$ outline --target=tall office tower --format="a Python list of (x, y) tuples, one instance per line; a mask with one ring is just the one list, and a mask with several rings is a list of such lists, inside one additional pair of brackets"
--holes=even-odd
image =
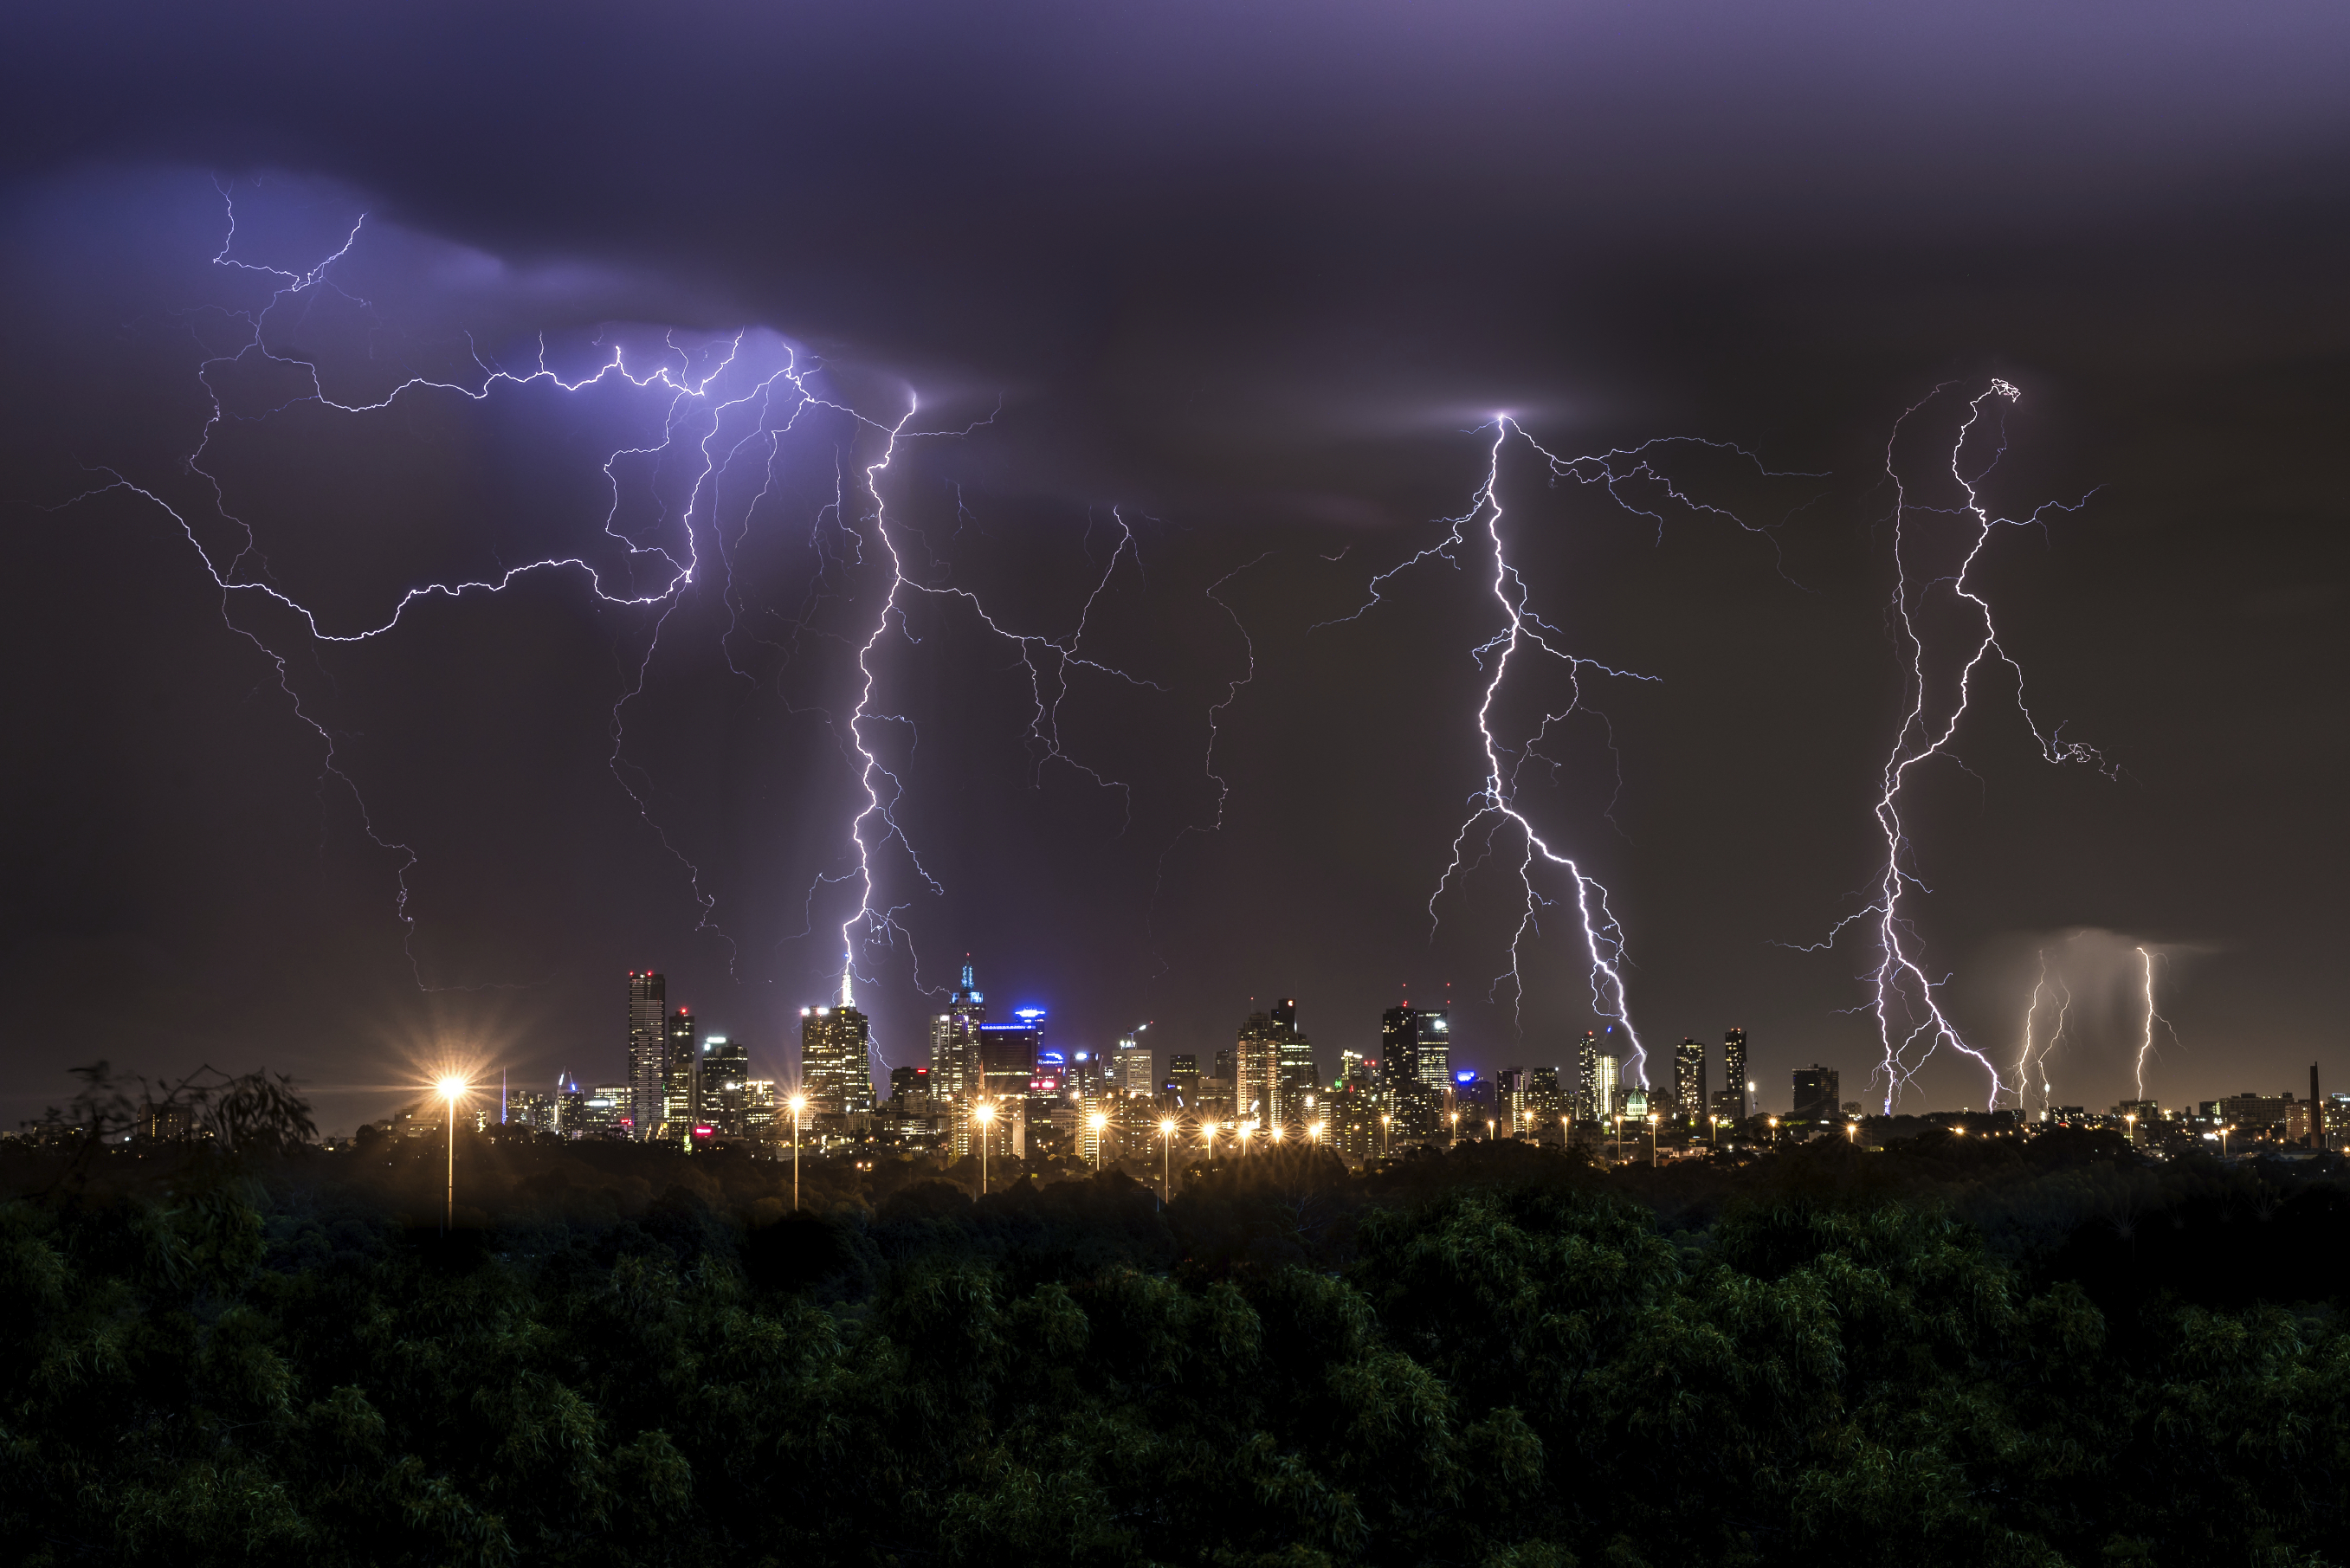
[(983, 993), (975, 987), (972, 966), (966, 964), (962, 969), (962, 986), (950, 996), (946, 1010), (932, 1016), (931, 1073), (935, 1095), (951, 1101), (964, 1101), (981, 1092), (978, 1031), (985, 1019)]
[(1671, 1114), (1675, 1119), (1690, 1127), (1702, 1127), (1705, 1115), (1705, 1051), (1703, 1045), (1692, 1037), (1685, 1037), (1676, 1049), (1674, 1059), (1674, 1103)]
[(889, 1099), (894, 1109), (902, 1114), (929, 1114), (934, 1100), (931, 1069), (921, 1066), (899, 1066), (892, 1069), (889, 1075), (890, 1093)]
[(1604, 1121), (1617, 1114), (1624, 1108), (1625, 1093), (1619, 1079), (1620, 1063), (1615, 1055), (1600, 1054), (1596, 1059), (1594, 1073), (1594, 1120)]
[(708, 1124), (723, 1136), (737, 1138), (747, 1137), (746, 1096), (750, 1077), (747, 1047), (723, 1035), (710, 1035), (702, 1040), (699, 1122)]
[(1186, 1053), (1170, 1054), (1164, 1085), (1165, 1092), (1176, 1100), (1180, 1108), (1198, 1111), (1201, 1096), (1201, 1074), (1196, 1054)]
[(1723, 1037), (1724, 1090), (1736, 1096), (1735, 1117), (1742, 1121), (1754, 1113), (1753, 1087), (1749, 1070), (1746, 1033), (1742, 1027), (1726, 1031)]
[(629, 1042), (626, 1103), (616, 1117), (624, 1132), (638, 1138), (650, 1137), (662, 1116), (667, 1026), (664, 975), (654, 971), (629, 971)]
[(1795, 1070), (1793, 1075), (1793, 1100), (1792, 1119), (1798, 1121), (1834, 1121), (1841, 1117), (1839, 1073), (1814, 1064), (1810, 1068)]
[(1378, 1063), (1351, 1048), (1342, 1048), (1339, 1075), (1333, 1086), (1357, 1082), (1369, 1083), (1374, 1080)]
[(1526, 1070), (1522, 1066), (1512, 1065), (1502, 1068), (1494, 1082), (1494, 1114), (1504, 1136), (1513, 1136), (1526, 1127), (1529, 1106), (1527, 1101), (1528, 1083)]
[(1261, 1127), (1278, 1126), (1281, 1120), (1280, 1047), (1288, 1031), (1268, 1012), (1254, 1012), (1241, 1025), (1232, 1054), (1236, 1116), (1243, 1122), (1253, 1121)]
[(688, 1009), (681, 1006), (667, 1021), (662, 1073), (662, 1136), (671, 1141), (689, 1135), (699, 1116), (698, 1071), (699, 1067), (698, 1026)]
[(874, 1108), (874, 1092), (868, 1059), (870, 1024), (866, 1015), (850, 1004), (802, 1009), (801, 1086), (810, 1115), (869, 1114)]
[(1451, 1082), (1448, 1012), (1442, 1008), (1415, 1008), (1407, 1004), (1386, 1010), (1382, 1015), (1382, 1048), (1385, 1074), (1391, 1086), (1414, 1080), (1441, 1093)]
[(1285, 1123), (1306, 1120), (1305, 1104), (1317, 1087), (1318, 1076), (1310, 1036), (1297, 1027), (1295, 999), (1284, 999), (1270, 1010), (1271, 1018), (1285, 1031), (1276, 1048), (1276, 1073), (1280, 1103), (1280, 1120)]
[(1118, 1042), (1113, 1064), (1117, 1091), (1127, 1097), (1157, 1100), (1161, 1091), (1156, 1064), (1157, 1054), (1141, 1043), (1139, 1029), (1136, 1034), (1120, 1038)]
[(1045, 1052), (1044, 1038), (1045, 1011), (1041, 1009), (1016, 1009), (1014, 1023), (979, 1025), (981, 1081), (977, 1092), (983, 1096), (1002, 1100), (1017, 1099), (1024, 1103)]

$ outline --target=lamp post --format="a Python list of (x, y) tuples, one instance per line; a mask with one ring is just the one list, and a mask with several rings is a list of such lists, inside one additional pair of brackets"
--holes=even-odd
[(2218, 1129), (2222, 1146), (2223, 1159), (2227, 1155), (2227, 1141), (2228, 1136), (2233, 1129), (2232, 1125), (2223, 1125)]
[(806, 1102), (805, 1095), (794, 1094), (787, 1103), (793, 1116), (793, 1167), (794, 1212), (797, 1211), (800, 1206), (799, 1148), (802, 1120)]
[(983, 1101), (973, 1109), (973, 1117), (981, 1126), (981, 1155), (983, 1178), (982, 1197), (987, 1192), (987, 1158), (988, 1130), (995, 1116), (995, 1108), (993, 1103)]
[(1460, 1114), (1457, 1109), (1450, 1113), (1451, 1130), (1450, 1137), (1451, 1143), (1457, 1145)]
[(1775, 1134), (1779, 1125), (1778, 1117), (1773, 1116), (1767, 1118), (1767, 1124), (1772, 1135), (1771, 1142), (1775, 1148), (1776, 1139)]
[(1305, 1129), (1311, 1147), (1317, 1149), (1324, 1127), (1323, 1122), (1315, 1121), (1308, 1124)]
[(448, 1104), (448, 1153), (446, 1201), (443, 1230), (444, 1237), (453, 1227), (453, 1175), (455, 1125), (455, 1112), (458, 1101), (467, 1093), (467, 1085), (462, 1077), (452, 1075), (442, 1078), (437, 1085), (438, 1091)]
[(1382, 1156), (1391, 1154), (1391, 1137), (1390, 1131), (1393, 1115), (1387, 1113), (1382, 1113), (1380, 1119), (1382, 1129)]
[(2137, 1119), (2137, 1113), (2126, 1113), (2124, 1118), (2126, 1122), (2126, 1136), (2130, 1145), (2135, 1146), (2135, 1124)]
[(1162, 1118), (1159, 1127), (1163, 1142), (1162, 1179), (1162, 1208), (1170, 1200), (1171, 1186), (1171, 1139), (1178, 1124), (1171, 1118)]
[(1652, 1113), (1648, 1117), (1651, 1139), (1651, 1158), (1652, 1169), (1659, 1166), (1658, 1139), (1660, 1118), (1659, 1114)]
[(1713, 1149), (1718, 1152), (1719, 1143), (1719, 1130), (1722, 1117), (1718, 1115), (1714, 1115), (1710, 1117), (1711, 1125), (1711, 1139)]
[(1619, 1112), (1614, 1116), (1614, 1160), (1619, 1164), (1621, 1160), (1621, 1129), (1624, 1118), (1623, 1114)]
[(1108, 1119), (1106, 1113), (1096, 1111), (1089, 1117), (1089, 1125), (1095, 1136), (1097, 1167), (1097, 1170), (1105, 1168), (1106, 1155), (1104, 1134)]
[[(1856, 1147), (1856, 1136), (1858, 1125), (1856, 1121), (1846, 1123), (1846, 1129), (1848, 1137), (1848, 1145)], [(1958, 1130), (1962, 1135), (1965, 1129), (1961, 1127)]]
[(1562, 1126), (1562, 1148), (1563, 1152), (1571, 1147), (1571, 1116), (1562, 1113), (1560, 1119)]
[(1244, 1158), (1250, 1135), (1253, 1128), (1253, 1124), (1243, 1122), (1236, 1123), (1235, 1129), (1240, 1153)]

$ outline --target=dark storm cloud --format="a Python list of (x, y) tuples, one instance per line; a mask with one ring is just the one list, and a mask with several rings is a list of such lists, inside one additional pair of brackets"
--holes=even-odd
[[(1211, 1047), (1252, 992), (1296, 989), (1325, 1046), (1356, 1043), (1396, 981), (1460, 980), (1471, 1062), (1554, 1058), (1584, 1021), (1576, 966), (1551, 952), (1527, 1029), (1483, 997), (1507, 902), (1468, 903), (1431, 944), (1422, 907), (1476, 771), (1462, 715), (1481, 638), (1465, 576), (1409, 583), (1359, 631), (1306, 637), (1474, 489), (1483, 447), (1461, 431), (1506, 408), (1574, 449), (1687, 431), (1741, 441), (1816, 485), (1698, 475), (1778, 535), (1647, 525), (1523, 483), (1531, 565), (1585, 647), (1667, 679), (1611, 701), (1612, 731), (1576, 736), (1555, 805), (1605, 869), (1635, 935), (1635, 1005), (1656, 1040), (1749, 1024), (1768, 1074), (1819, 1055), (1865, 1075), (1850, 955), (1800, 961), (1767, 942), (1816, 937), (1866, 877), (1866, 789), (1899, 693), (1884, 628), (1883, 445), (1892, 419), (1943, 379), (2024, 385), (2001, 481), (2016, 506), (2103, 487), (2095, 506), (2001, 557), (2002, 603), (2043, 696), (2126, 764), (2123, 784), (2037, 770), (1995, 725), (1931, 807), (1937, 954), (2007, 977), (2014, 931), (2091, 927), (2219, 950), (2179, 1003), (2181, 1094), (2234, 1063), (2262, 1084), (2331, 1026), (2343, 725), (2329, 611), (2342, 601), (2350, 12), (2314, 5), (316, 5), (18, 7), (0, 37), (0, 170), (10, 179), (7, 342), (21, 367), (5, 397), (8, 497), (53, 501), (96, 462), (170, 476), (203, 419), (187, 350), (223, 308), (213, 174), (273, 173), (238, 252), (307, 266), (370, 212), (348, 278), (404, 336), (304, 323), (351, 382), (580, 343), (604, 321), (769, 328), (822, 350), (858, 407), (894, 410), (910, 385), (942, 420), (1004, 410), (987, 440), (906, 467), (908, 524), (958, 539), (956, 566), (1040, 626), (1075, 611), (1107, 504), (1154, 514), (1150, 580), (1102, 622), (1176, 691), (1163, 708), (1078, 707), (1081, 739), (1163, 790), (1126, 836), (1099, 792), (1028, 790), (1017, 672), (974, 643), (898, 664), (934, 714), (920, 823), (954, 892), (920, 922), (930, 955), (993, 938), (998, 973), (1092, 1040), (1147, 1012)], [(460, 979), (556, 980), (529, 992), (414, 997), (376, 855), (200, 576), (158, 520), (121, 507), (16, 523), (47, 581), (106, 583), (103, 608), (53, 592), (10, 619), (16, 732), (49, 736), (49, 765), (14, 778), (9, 974), (42, 977), (30, 1060), (113, 992), (167, 1065), (223, 1042), (349, 1083), (449, 1031), (593, 1077), (615, 1056), (609, 973), (651, 961), (775, 1051), (823, 964), (785, 943), (732, 979), (678, 873), (605, 772), (614, 677), (633, 636), (557, 585), (365, 659), (296, 661), (338, 700), (375, 796), (425, 845), (421, 943)], [(417, 472), (288, 425), (235, 477), (290, 570), (313, 568), (360, 614), (432, 572), (484, 569), (598, 521), (575, 493), (523, 486), (532, 463), (593, 483), (588, 432), (529, 402), (450, 420)], [(671, 830), (714, 853), (726, 919), (782, 944), (838, 836), (837, 742), (806, 716), (838, 670), (815, 659), (789, 711), (733, 701), (708, 644), (676, 638), (681, 666), (633, 727)], [(1244, 622), (1261, 674), (1224, 711), (1217, 757), (1235, 786), (1223, 833), (1157, 858), (1180, 825), (1207, 820), (1200, 715), (1245, 669)], [(919, 1002), (905, 986), (875, 1001), (894, 1060), (919, 1054)], [(2006, 979), (1968, 999), (1988, 1031), (2015, 1012)], [(985, 524), (960, 535), (959, 483)]]
[(1076, 422), (1150, 450), (1167, 432), (1389, 433), (1509, 401), (1599, 397), (1560, 369), (1561, 347), (1620, 353), (1669, 307), (1627, 275), (1657, 265), (1700, 307), (1741, 312), (1760, 273), (1812, 269), (1841, 287), (1943, 247), (1996, 273), (2027, 251), (2131, 234), (2132, 270), (2302, 204), (2314, 182), (2343, 175), (2350, 26), (2338, 6), (1707, 5), (98, 5), (20, 11), (9, 56), (7, 159), (22, 173), (94, 155), (317, 171), (382, 193), (399, 217), (507, 255), (633, 265), (706, 291), (713, 322), (756, 318), (839, 349), (1068, 392)]

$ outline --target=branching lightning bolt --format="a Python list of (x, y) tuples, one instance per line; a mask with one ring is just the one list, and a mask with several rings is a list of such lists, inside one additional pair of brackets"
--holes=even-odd
[[(2049, 1108), (2049, 1097), (2054, 1088), (2046, 1080), (2046, 1060), (2064, 1038), (2072, 1001), (2071, 990), (2060, 980), (2051, 980), (2044, 948), (2040, 954), (2039, 972), (2027, 1008), (2021, 1047), (2015, 1068), (2015, 1091), (2018, 1112), (2027, 1109), (2031, 1084), (2040, 1082), (2043, 1116)], [(2037, 1038), (2037, 1022), (2044, 996), (2053, 993), (2057, 997), (2055, 1023), (2043, 1042)]]
[[(1507, 981), (1521, 1019), (1524, 996), (1523, 949), (1540, 932), (1542, 911), (1571, 899), (1578, 924), (1595, 1012), (1621, 1025), (1630, 1047), (1624, 1070), (1631, 1082), (1646, 1086), (1645, 1049), (1631, 1015), (1625, 972), (1628, 967), (1625, 935), (1605, 887), (1575, 859), (1555, 848), (1518, 802), (1519, 773), (1554, 726), (1577, 711), (1599, 714), (1584, 701), (1584, 675), (1650, 682), (1657, 679), (1569, 652), (1559, 629), (1531, 608), (1529, 586), (1510, 559), (1499, 491), (1503, 450), (1514, 436), (1544, 459), (1551, 481), (1600, 485), (1626, 510), (1664, 527), (1664, 514), (1628, 496), (1623, 487), (1638, 479), (1653, 482), (1672, 503), (1697, 514), (1735, 519), (1731, 514), (1690, 499), (1646, 455), (1658, 448), (1684, 443), (1752, 456), (1727, 443), (1673, 437), (1595, 455), (1565, 458), (1543, 447), (1509, 415), (1492, 421), (1486, 473), (1467, 511), (1449, 519), (1446, 536), (1370, 579), (1365, 601), (1353, 613), (1313, 628), (1357, 621), (1381, 604), (1383, 587), (1401, 573), (1436, 558), (1458, 566), (1472, 524), (1480, 531), (1479, 560), (1491, 551), (1490, 590), (1500, 615), (1497, 630), (1470, 653), (1486, 677), (1475, 718), (1484, 773), (1452, 843), (1451, 855), (1429, 899), (1431, 940), (1440, 919), (1437, 903), (1454, 882), (1483, 861), (1496, 837), (1510, 837), (1518, 853), (1515, 870), (1523, 901), (1507, 949), (1510, 966), (1494, 979), (1494, 991)], [(1513, 749), (1497, 733), (1493, 708), (1520, 655), (1561, 666), (1567, 678), (1566, 701), (1543, 716), (1524, 742)], [(1564, 873), (1564, 888), (1556, 897), (1544, 893), (1545, 872)], [(1473, 862), (1466, 859), (1471, 841), (1483, 829), (1483, 846)]]
[[(1989, 401), (2014, 402), (2021, 393), (2010, 381), (1995, 379), (1971, 400), (1950, 449), (1949, 472), (1965, 499), (1958, 508), (1930, 507), (1910, 502), (1892, 451), (1903, 426), (1932, 396), (1905, 411), (1888, 440), (1884, 469), (1894, 488), (1893, 535), (1896, 582), (1890, 607), (1908, 654), (1909, 706), (1886, 759), (1873, 815), (1884, 843), (1875, 900), (1833, 926), (1826, 939), (1805, 950), (1830, 947), (1846, 927), (1866, 920), (1874, 929), (1878, 961), (1867, 977), (1883, 1057), (1874, 1075), (1882, 1079), (1887, 1114), (1920, 1064), (1944, 1045), (1980, 1064), (1989, 1080), (1986, 1107), (1995, 1107), (2004, 1084), (1987, 1054), (1970, 1043), (1946, 1012), (1938, 994), (1949, 978), (1933, 979), (1920, 956), (1921, 942), (1903, 904), (1909, 890), (1929, 891), (1912, 867), (1911, 846), (1900, 815), (1901, 798), (1912, 773), (1935, 757), (1956, 759), (1950, 744), (1966, 714), (1975, 674), (1989, 660), (2006, 666), (2016, 680), (2016, 707), (2046, 763), (2085, 763), (2110, 773), (2095, 749), (2042, 728), (2024, 702), (2022, 670), (1999, 640), (1991, 605), (1970, 578), (1996, 528), (2043, 525), (2050, 511), (2076, 512), (2085, 502), (2045, 504), (2023, 520), (1994, 518), (1981, 502), (1977, 486), (2004, 453), (2004, 437), (1970, 481), (1963, 471), (1965, 449)], [(1938, 587), (1966, 609), (1978, 627), (1954, 684), (1939, 698), (1928, 670), (1929, 652), (1940, 647), (1919, 625)], [(1952, 517), (1966, 550), (1956, 574), (1912, 580), (1910, 513)]]
[[(924, 885), (938, 888), (894, 816), (903, 786), (872, 743), (870, 725), (911, 722), (877, 710), (877, 650), (893, 627), (913, 641), (904, 618), (907, 596), (930, 595), (966, 601), (989, 633), (1014, 644), (1027, 666), (1036, 707), (1029, 728), (1043, 754), (1131, 799), (1128, 787), (1068, 754), (1058, 724), (1074, 670), (1092, 671), (1141, 688), (1166, 689), (1085, 655), (1081, 647), (1095, 606), (1135, 546), (1131, 527), (1113, 510), (1120, 538), (1067, 640), (1006, 630), (968, 589), (922, 583), (907, 572), (879, 486), (905, 438), (968, 434), (988, 420), (957, 431), (909, 431), (915, 403), (893, 424), (882, 424), (811, 389), (813, 368), (779, 341), (780, 362), (763, 371), (743, 364), (748, 330), (734, 333), (716, 362), (696, 375), (693, 352), (667, 341), (676, 358), (634, 368), (620, 346), (589, 373), (568, 382), (546, 367), (543, 341), (536, 368), (517, 373), (472, 357), (481, 375), (465, 383), (415, 375), (370, 403), (330, 399), (318, 364), (271, 346), (272, 315), (314, 290), (328, 289), (367, 307), (333, 281), (333, 271), (358, 244), (368, 220), (362, 213), (334, 254), (299, 273), (237, 259), (235, 194), (222, 186), (226, 232), (213, 265), (268, 279), (271, 292), (258, 308), (226, 313), (244, 327), (242, 341), (197, 365), (211, 409), (184, 469), (209, 489), (212, 510), (242, 541), (231, 553), (208, 547), (188, 509), (116, 471), (61, 507), (120, 490), (157, 507), (179, 527), (220, 594), (224, 623), (269, 659), (296, 716), (320, 739), (324, 772), (351, 796), (369, 842), (398, 856), (396, 912), (417, 984), (426, 984), (414, 950), (409, 874), (420, 862), (412, 846), (380, 833), (362, 791), (338, 758), (335, 730), (306, 705), (290, 675), (287, 656), (232, 613), (239, 601), (265, 601), (291, 615), (316, 645), (355, 645), (389, 636), (421, 600), (499, 594), (534, 573), (576, 571), (598, 602), (650, 613), (650, 628), (612, 707), (609, 771), (650, 829), (686, 870), (703, 928), (733, 945), (714, 922), (715, 898), (702, 888), (701, 871), (655, 820), (643, 774), (625, 755), (627, 707), (642, 693), (667, 621), (702, 573), (706, 531), (729, 620), (719, 644), (737, 674), (730, 640), (742, 630), (730, 559), (748, 536), (754, 513), (774, 490), (780, 441), (811, 409), (837, 413), (883, 437), (882, 453), (863, 471), (871, 510), (852, 522), (844, 496), (828, 511), (855, 548), (847, 566), (864, 566), (868, 531), (890, 576), (882, 607), (857, 651), (857, 701), (843, 725), (861, 804), (847, 826), (856, 867), (843, 876), (819, 876), (812, 888), (855, 879), (858, 908), (842, 926), (841, 996), (850, 999), (858, 939), (902, 940), (899, 906), (881, 903), (874, 855), (894, 836)], [(626, 551), (629, 581), (615, 585), (581, 556), (550, 556), (501, 568), (494, 576), (410, 587), (377, 624), (336, 628), (274, 583), (253, 526), (235, 514), (205, 459), (224, 423), (270, 419), (305, 402), (357, 417), (383, 413), (406, 396), (454, 395), (480, 404), (500, 390), (542, 383), (571, 394), (615, 379), (665, 396), (658, 442), (613, 450), (601, 463), (612, 497), (602, 529)], [(640, 542), (620, 529), (624, 461), (660, 461), (682, 449), (692, 465), (681, 515), (681, 550)], [(221, 373), (249, 359), (302, 375), (307, 389), (255, 414), (231, 413), (218, 384)], [(766, 476), (728, 533), (719, 492), (736, 460), (764, 439)], [(641, 559), (655, 567), (655, 581), (640, 587), (634, 569)]]

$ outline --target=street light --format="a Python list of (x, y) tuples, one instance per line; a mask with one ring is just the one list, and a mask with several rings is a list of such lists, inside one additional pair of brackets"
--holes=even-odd
[(2222, 1148), (2223, 1159), (2227, 1155), (2227, 1138), (2229, 1134), (2234, 1130), (2232, 1125), (2223, 1125), (2219, 1129)]
[(2137, 1119), (2137, 1113), (2125, 1113), (2125, 1119), (2126, 1125), (2126, 1137), (2134, 1147), (2135, 1145), (2135, 1124)]
[(1382, 1154), (1386, 1155), (1391, 1152), (1390, 1131), (1392, 1117), (1391, 1114), (1382, 1113), (1380, 1119), (1382, 1129)]
[(444, 1237), (453, 1227), (453, 1179), (455, 1115), (458, 1101), (467, 1093), (468, 1085), (461, 1076), (450, 1075), (438, 1080), (437, 1092), (447, 1101), (449, 1113), (448, 1147), (447, 1194), (443, 1231)]
[(1658, 1147), (1658, 1137), (1660, 1116), (1652, 1112), (1648, 1117), (1651, 1137), (1651, 1158), (1652, 1168), (1656, 1168), (1659, 1163)]
[[(1849, 1146), (1856, 1147), (1857, 1122), (1847, 1122), (1846, 1127)], [(1962, 1136), (1965, 1129), (1961, 1127), (1959, 1130)]]
[(981, 1127), (981, 1152), (983, 1173), (982, 1197), (987, 1192), (987, 1164), (988, 1129), (995, 1116), (995, 1106), (991, 1102), (983, 1102), (974, 1108), (973, 1116)]
[(1171, 1189), (1171, 1137), (1178, 1126), (1174, 1118), (1162, 1118), (1159, 1127), (1163, 1141), (1162, 1184), (1162, 1208), (1169, 1201)]
[(1711, 1137), (1713, 1148), (1718, 1152), (1719, 1143), (1719, 1130), (1722, 1118), (1718, 1115), (1714, 1115), (1710, 1117), (1711, 1125)]
[(799, 1162), (799, 1147), (803, 1115), (806, 1105), (805, 1095), (794, 1094), (787, 1102), (794, 1121), (793, 1153), (794, 1210), (797, 1211), (800, 1207)]
[(1089, 1116), (1089, 1125), (1095, 1135), (1097, 1148), (1097, 1169), (1102, 1168), (1106, 1154), (1103, 1134), (1108, 1121), (1107, 1114), (1097, 1110)]
[(1457, 1145), (1458, 1137), (1458, 1126), (1461, 1115), (1457, 1109), (1450, 1113), (1451, 1128), (1450, 1142)]
[(1572, 1141), (1571, 1131), (1571, 1116), (1563, 1113), (1560, 1117), (1562, 1127), (1562, 1148), (1563, 1152), (1571, 1147)]
[(1324, 1125), (1320, 1120), (1307, 1124), (1306, 1130), (1310, 1145), (1317, 1148), (1324, 1128)]

